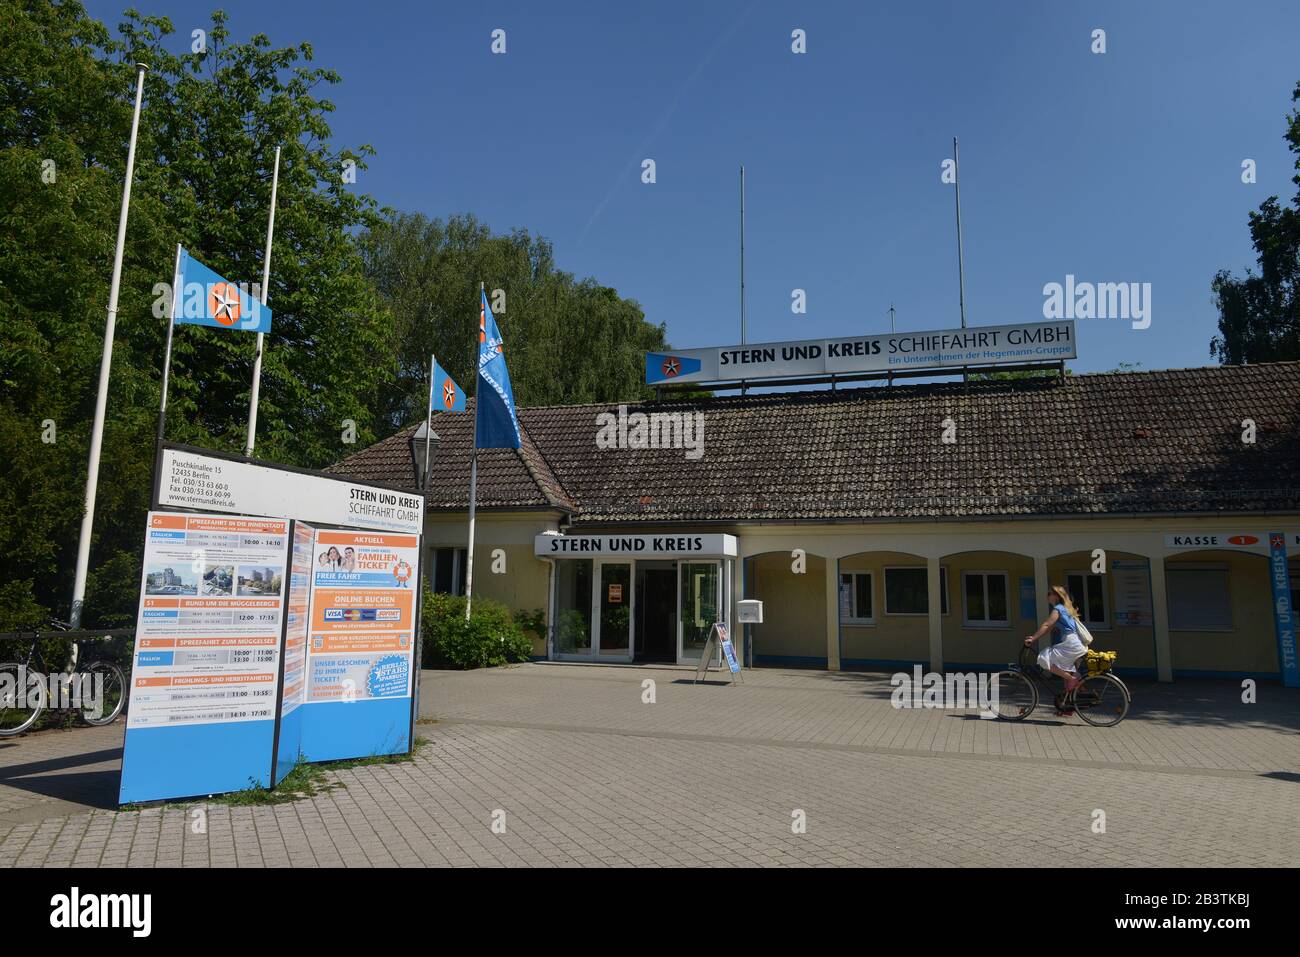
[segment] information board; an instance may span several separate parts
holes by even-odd
[[[418,633],[416,617],[420,576],[418,538],[413,535],[321,529],[315,533],[301,750],[306,760],[319,761],[404,752],[410,748],[414,645]]]
[[[290,531],[288,520],[152,511],[148,516],[119,799],[121,803],[208,794],[270,784],[277,721],[282,613]]]
[[[1115,626],[1134,627],[1152,627],[1152,601],[1149,566],[1146,559],[1116,559],[1111,562],[1115,608],[1114,621]]]

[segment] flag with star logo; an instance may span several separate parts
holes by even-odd
[[[272,316],[271,310],[251,294],[249,288],[227,280],[182,250],[177,275],[177,307],[173,310],[175,323],[197,324],[217,328],[266,333],[270,333]]]
[[[437,363],[435,358],[433,363],[434,371],[433,396],[433,408],[438,411],[453,412],[461,412],[465,411],[466,406],[464,393],[445,370]]]
[[[480,319],[480,345],[476,399],[476,448],[519,448],[522,444],[516,413],[512,388],[505,360],[501,335],[487,302],[485,292],[481,290]]]

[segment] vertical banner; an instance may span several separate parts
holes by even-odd
[[[294,522],[286,608],[285,636],[283,654],[283,682],[280,700],[280,724],[277,741],[274,783],[278,784],[297,764],[301,750],[301,707],[306,697],[306,664],[311,590],[314,558],[315,528],[303,522]]]
[[[1273,607],[1278,644],[1280,670],[1284,687],[1300,687],[1300,663],[1297,659],[1295,610],[1291,605],[1288,562],[1285,544],[1285,536],[1280,532],[1269,532],[1269,545],[1270,575],[1273,593]]]
[[[322,761],[410,751],[412,695],[417,602],[419,591],[419,539],[416,535],[318,529],[313,548],[313,582],[310,605],[308,651],[301,745],[304,761]]]
[[[202,795],[270,785],[277,719],[283,603],[289,540],[288,520],[185,513],[149,512],[147,523],[141,590],[119,796],[120,803]]]

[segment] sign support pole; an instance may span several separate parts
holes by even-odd
[[[111,278],[110,291],[95,410],[91,435],[85,500],[79,539],[69,626],[74,630],[80,628],[88,568],[104,427],[125,242],[145,74],[149,68],[143,63],[136,63],[137,82],[126,169]]]

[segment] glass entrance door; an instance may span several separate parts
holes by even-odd
[[[556,561],[556,594],[554,628],[556,656],[560,658],[591,658],[596,652],[593,638],[592,617],[593,595],[593,563],[591,559],[577,559]]]
[[[597,647],[596,654],[603,658],[617,658],[630,661],[632,657],[631,629],[633,618],[632,564],[628,562],[610,562],[602,561],[597,564],[598,574],[598,585],[593,618],[598,624],[595,643]]]
[[[714,623],[721,620],[722,598],[721,562],[716,561],[684,561],[679,564],[679,615],[678,662],[698,662]]]

